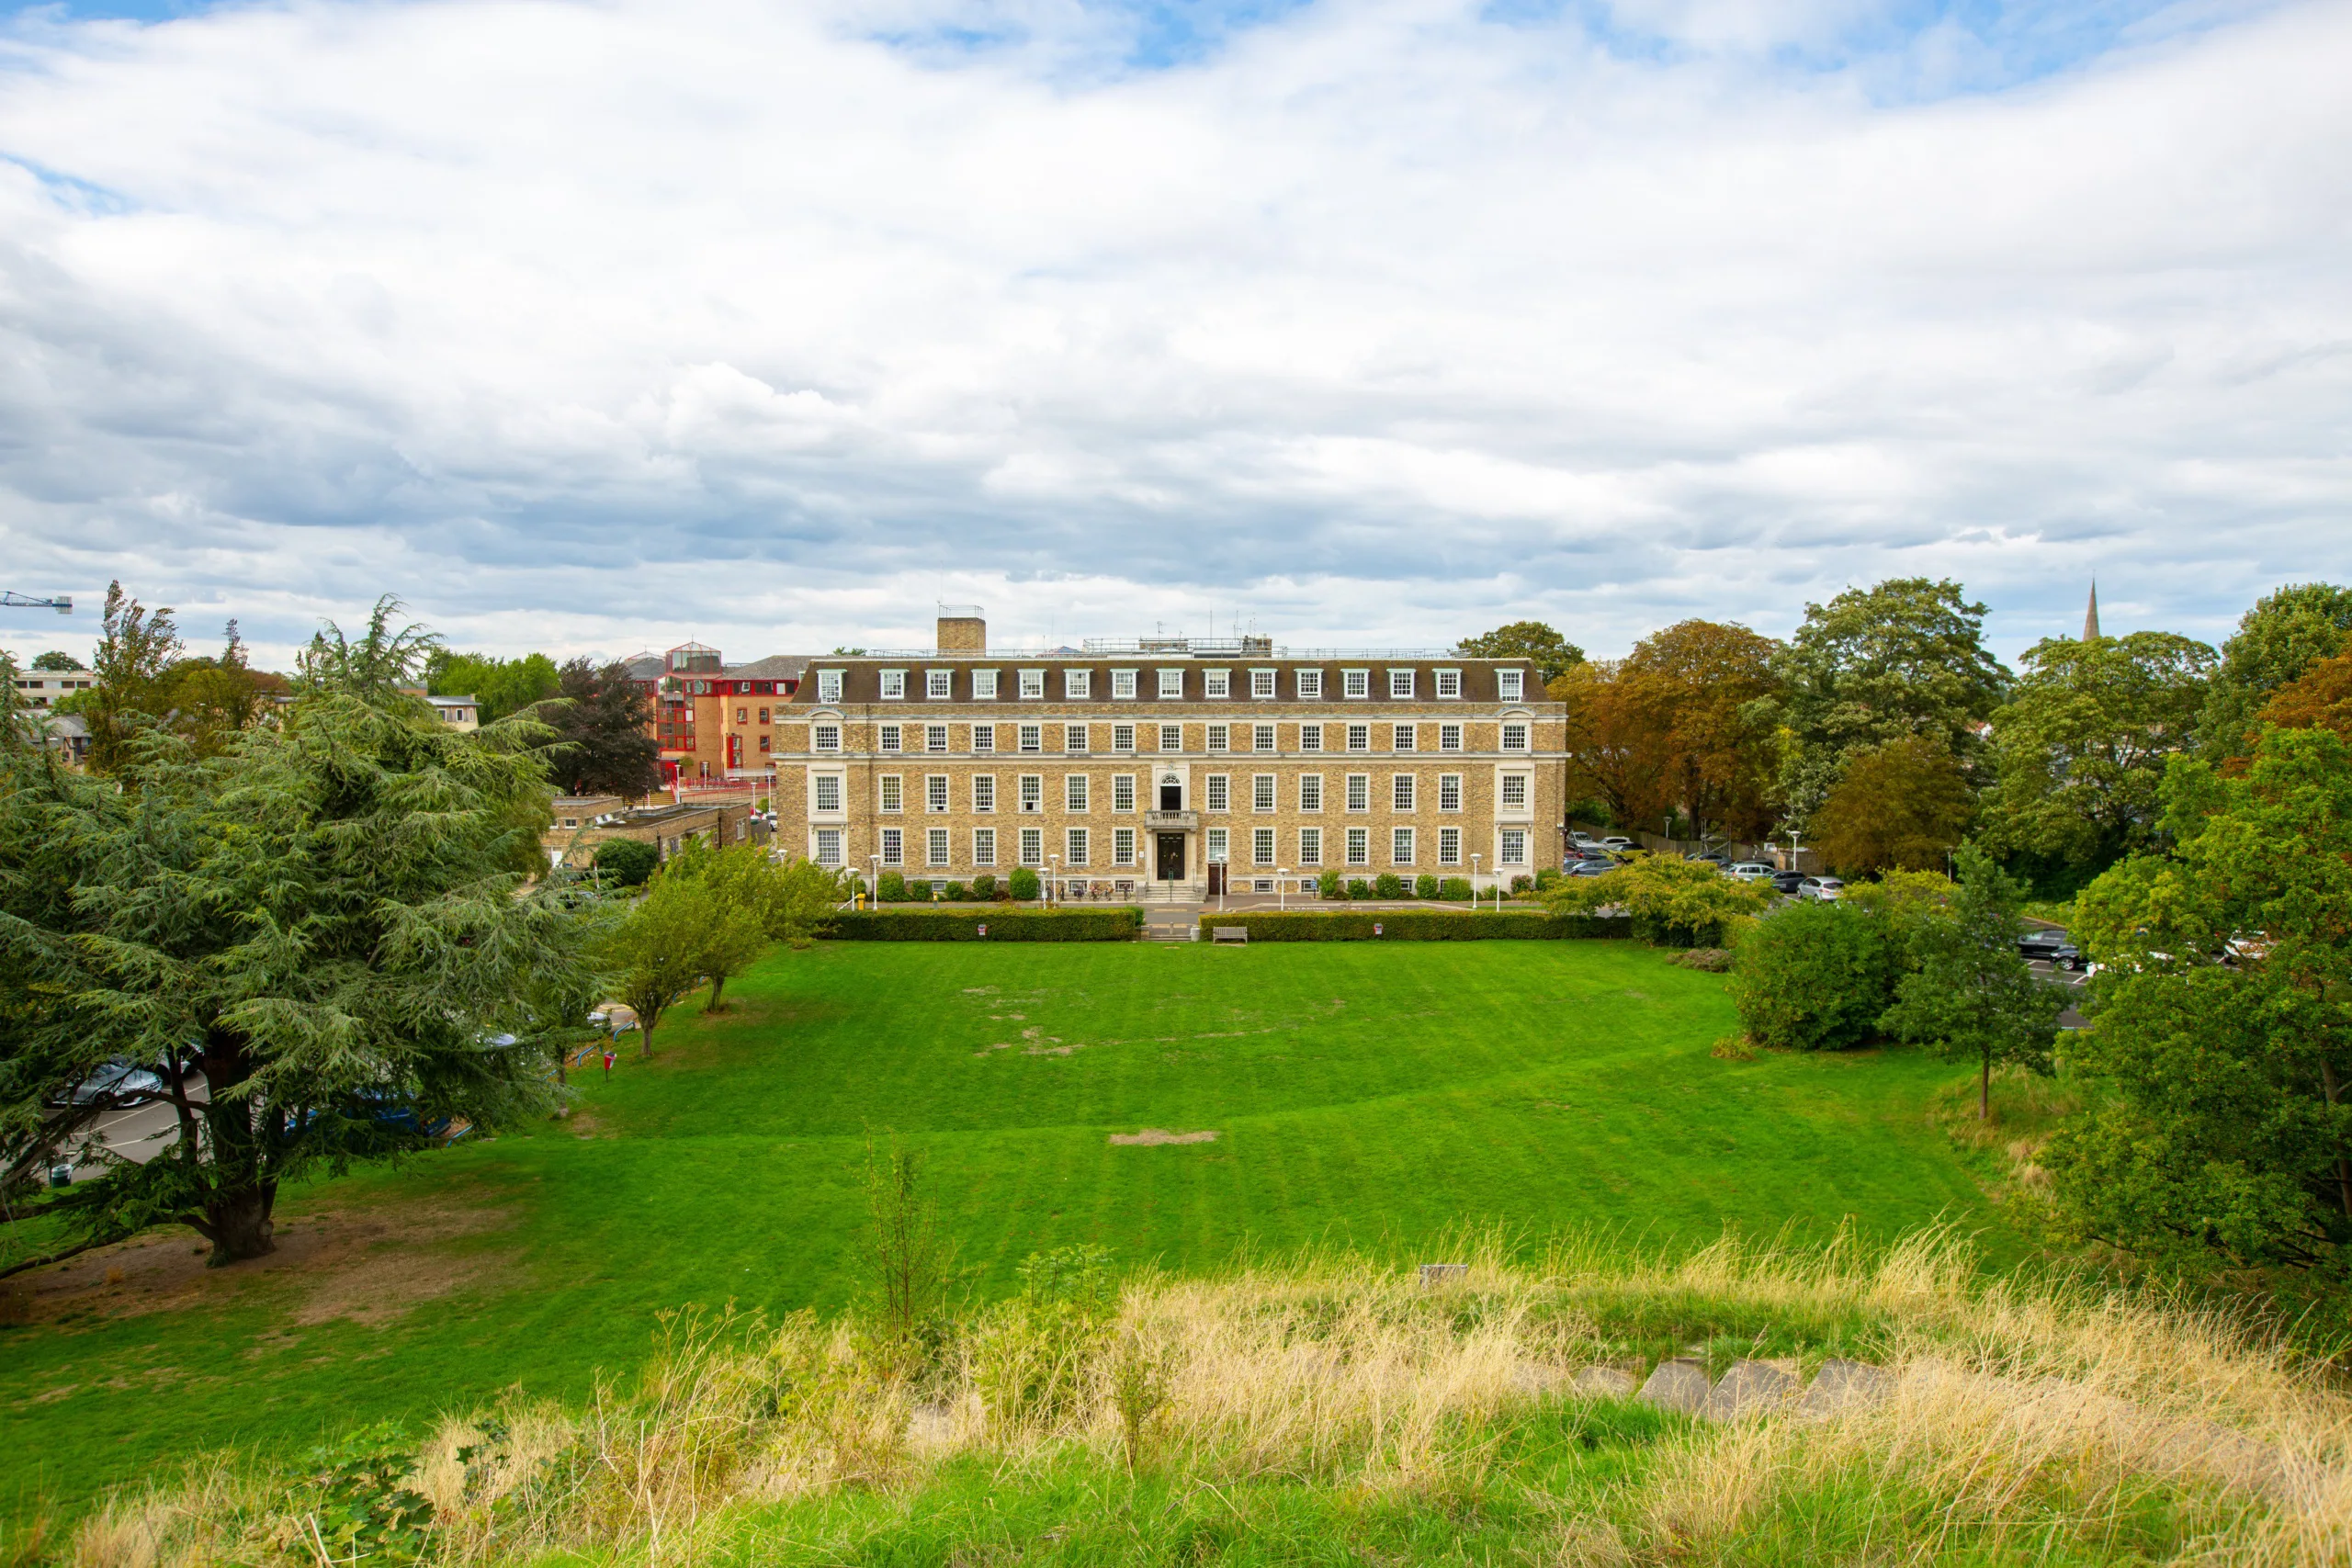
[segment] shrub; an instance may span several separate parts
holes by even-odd
[[[969,888],[962,882],[950,880],[944,891],[944,897],[947,901],[959,903],[969,901],[971,897]]]
[[[1510,892],[1516,895],[1533,891],[1535,886],[1533,879],[1530,876],[1522,874],[1514,876],[1510,885]]]
[[[1367,881],[1359,878],[1350,880],[1347,885],[1347,895],[1351,899],[1359,900],[1366,899],[1372,897],[1372,886]]]
[[[921,942],[1007,941],[1021,942],[1109,942],[1136,940],[1141,929],[1142,911],[1133,906],[1076,909],[1023,909],[998,911],[932,909],[895,909],[844,913],[837,917],[832,935],[837,940]],[[978,932],[982,924],[988,928],[985,939]]]
[[[595,847],[594,864],[599,873],[623,886],[643,886],[659,863],[659,853],[654,845],[635,840],[616,839],[604,841]]]
[[[1471,883],[1467,877],[1455,876],[1444,879],[1439,888],[1439,897],[1447,900],[1466,902],[1473,897],[1474,890]]]
[[[1538,870],[1534,877],[1534,887],[1537,892],[1547,892],[1557,886],[1562,880],[1562,874],[1555,868],[1546,867]]]
[[[1695,948],[1678,954],[1671,962],[1679,966],[1708,973],[1728,973],[1733,967],[1733,955],[1729,951],[1719,948]]]
[[[1344,897],[1345,891],[1340,875],[1337,871],[1326,870],[1317,878],[1317,896],[1326,899],[1337,899]]]
[[[878,881],[876,901],[885,903],[904,902],[909,898],[908,886],[902,874],[897,871],[881,872]]]
[[[1769,907],[1772,896],[1769,886],[1732,879],[1709,863],[1645,854],[1596,877],[1566,877],[1550,897],[1551,907],[1566,913],[1614,906],[1624,908],[1634,919],[1636,935],[1656,944],[1689,947],[1727,947],[1740,920]]]
[[[1346,912],[1308,911],[1296,913],[1266,911],[1204,915],[1200,920],[1203,941],[1210,940],[1215,927],[1246,926],[1251,942],[1429,941],[1625,938],[1630,934],[1630,921],[1624,917],[1554,914],[1522,908],[1498,913],[1426,910]],[[1374,926],[1382,928],[1375,939]]]
[[[1385,900],[1402,899],[1406,890],[1405,884],[1397,874],[1390,873],[1381,874],[1374,880],[1374,891],[1377,897]]]
[[[1016,901],[1030,901],[1037,899],[1041,894],[1040,880],[1034,869],[1025,866],[1014,868],[1009,878],[1010,897]]]
[[[991,873],[982,873],[974,878],[970,887],[970,895],[974,899],[981,901],[991,901],[1000,897],[1001,891],[997,877]]]
[[[1866,1039],[1892,1000],[1896,964],[1883,930],[1868,915],[1839,903],[1800,901],[1758,922],[1742,944],[1731,987],[1747,1035],[1760,1043],[1780,1048],[1838,1050]]]
[[[1416,897],[1426,900],[1433,900],[1439,897],[1440,887],[1439,878],[1430,874],[1421,874],[1415,880],[1413,890]]]

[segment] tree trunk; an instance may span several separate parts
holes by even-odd
[[[710,999],[706,1009],[706,1013],[715,1013],[724,1010],[723,991],[727,977],[723,973],[712,976],[712,987]]]
[[[275,1250],[273,1211],[275,1192],[274,1182],[218,1191],[205,1207],[205,1222],[197,1228],[213,1243],[207,1267],[218,1267],[267,1255]]]
[[[1981,1065],[1979,1120],[1983,1122],[1989,1122],[1989,1079],[1992,1058],[1989,1053],[1983,1057]]]
[[[654,1024],[650,1016],[641,1010],[638,1018],[640,1035],[640,1060],[650,1060],[652,1054]]]

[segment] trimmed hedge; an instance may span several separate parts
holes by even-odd
[[[1624,916],[1555,916],[1547,911],[1521,909],[1480,913],[1409,910],[1351,912],[1251,912],[1201,916],[1201,941],[1211,941],[1214,928],[1247,927],[1251,942],[1538,940],[1625,938],[1631,935],[1631,920]],[[1375,923],[1383,929],[1378,938],[1373,933]]]
[[[1121,907],[1063,911],[1015,908],[994,910],[877,909],[838,913],[827,935],[834,940],[921,942],[926,941],[1098,942],[1136,941],[1140,935],[1144,913],[1136,907]],[[978,929],[984,923],[989,929],[983,939]]]

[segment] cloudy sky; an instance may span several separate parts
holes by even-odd
[[[38,6],[0,15],[0,587],[83,600],[75,617],[0,610],[0,648],[86,647],[110,577],[209,640],[235,615],[266,660],[390,592],[463,647],[622,653],[697,637],[730,656],[927,641],[935,602],[981,603],[1000,641],[1255,626],[1294,644],[1428,645],[1528,615],[1601,654],[1690,614],[1787,632],[1808,600],[1893,574],[1955,575],[1989,604],[2003,653],[2075,626],[2095,573],[2110,630],[2156,625],[2215,637],[2268,585],[2352,570],[2352,4],[1652,0],[1212,0],[1144,5],[1035,0],[293,4]]]

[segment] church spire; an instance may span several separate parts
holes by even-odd
[[[2098,640],[2101,636],[2095,578],[2091,584],[2083,630],[2083,640],[2087,641]]]

